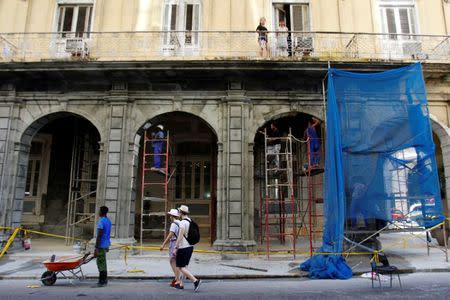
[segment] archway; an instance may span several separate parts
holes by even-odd
[[[165,229],[161,227],[164,222],[164,216],[158,214],[164,210],[178,207],[183,204],[188,206],[192,216],[200,226],[201,242],[212,244],[216,236],[216,231],[217,149],[217,135],[207,122],[195,115],[183,112],[170,112],[156,116],[143,125],[137,136],[136,143],[140,145],[135,154],[139,155],[135,170],[136,186],[135,221],[135,238],[140,241],[141,229],[141,222],[143,231],[143,241],[162,239]],[[162,125],[165,138],[169,136],[170,143],[167,178],[168,182],[168,191],[166,200],[163,185],[159,184],[165,182],[165,174],[159,170],[151,170],[143,175],[143,129],[150,126],[147,132],[154,132],[158,125]],[[147,158],[146,170],[153,166],[153,150],[149,144],[146,148]],[[161,168],[164,168],[164,156],[161,157]],[[166,151],[164,145],[162,153]]]
[[[13,215],[11,222],[14,226],[21,226],[41,230],[46,232],[77,237],[89,238],[93,236],[96,202],[100,133],[92,123],[84,117],[77,114],[65,112],[57,112],[42,117],[32,123],[24,132],[21,137],[18,155],[18,174],[15,187],[15,207],[20,208],[19,214]]]
[[[320,120],[309,114],[298,112],[290,112],[275,116],[260,127],[255,135],[253,152],[254,158],[254,194],[255,212],[254,216],[255,238],[262,244],[267,242],[266,229],[273,235],[282,235],[290,232],[296,234],[297,246],[306,251],[310,247],[309,240],[321,241],[320,231],[312,232],[316,228],[321,230],[323,219],[323,198],[322,194],[323,170],[323,148],[324,126]],[[292,179],[294,202],[292,206],[288,196],[289,192],[287,188],[281,187],[274,190],[266,189],[266,177],[269,186],[289,180],[283,178],[283,169],[288,168],[287,155],[279,155],[279,171],[273,171],[277,173],[266,172],[266,160],[264,131],[270,137],[274,135],[271,126],[274,122],[279,131],[279,136],[286,137],[292,134]],[[309,123],[316,123],[315,130],[320,146],[313,161],[308,153],[309,149],[306,132]],[[281,206],[277,203],[264,207],[266,197],[279,199],[284,202]],[[276,246],[289,242],[282,238],[272,238],[270,244]],[[285,218],[292,216],[292,207],[294,211],[295,224],[284,222]],[[289,152],[287,142],[281,142],[281,153]],[[267,155],[268,165],[267,169],[273,169],[274,163],[271,157]],[[265,228],[265,218],[270,225]],[[309,210],[313,209],[310,220]],[[270,148],[270,140],[267,140],[268,146]],[[316,165],[312,171],[312,164]]]

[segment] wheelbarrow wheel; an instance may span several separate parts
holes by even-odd
[[[55,272],[51,271],[47,271],[42,274],[41,279],[42,283],[46,286],[50,286],[54,284],[56,281],[57,277]]]

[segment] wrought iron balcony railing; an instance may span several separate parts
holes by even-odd
[[[450,36],[389,34],[318,32],[267,32],[265,36],[266,48],[261,52],[259,37],[257,32],[230,31],[152,31],[148,32],[93,32],[81,34],[65,33],[0,33],[0,62],[29,62],[70,60],[115,61],[188,60],[221,60],[225,59],[246,60],[304,60],[327,61],[394,61],[425,61],[443,63],[450,63]]]

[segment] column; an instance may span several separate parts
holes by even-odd
[[[220,228],[221,234],[214,244],[217,249],[224,250],[234,250],[247,251],[252,250],[256,245],[251,234],[252,230],[248,227],[253,226],[253,204],[252,206],[253,199],[249,198],[252,185],[249,185],[248,178],[253,175],[252,162],[253,157],[249,158],[245,127],[248,117],[248,102],[244,95],[244,91],[229,91],[229,95],[226,99],[226,107],[223,111],[226,120],[224,140],[223,151],[219,152],[219,163],[222,163],[221,173],[222,181],[221,183],[223,188],[221,195],[219,210],[217,218],[220,218]]]

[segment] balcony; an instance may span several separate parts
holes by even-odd
[[[450,36],[355,33],[313,32],[267,32],[267,51],[261,55],[256,32],[232,31],[173,31],[169,32],[153,31],[149,32],[91,32],[83,37],[77,37],[62,33],[0,33],[0,62],[38,62],[61,61],[123,61],[232,60],[315,61],[374,62],[379,61],[397,61],[404,62],[421,61],[433,63],[450,63]],[[279,48],[284,44],[287,48]]]

